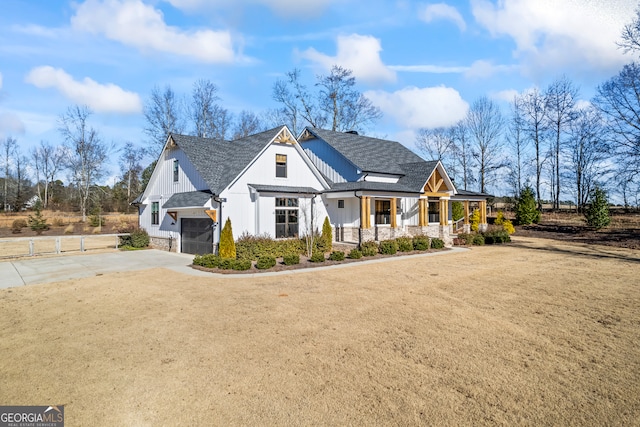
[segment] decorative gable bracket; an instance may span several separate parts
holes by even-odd
[[[291,134],[286,127],[283,127],[282,129],[274,139],[275,142],[287,144],[296,144],[297,141],[295,139]]]

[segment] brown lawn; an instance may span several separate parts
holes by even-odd
[[[640,413],[640,250],[577,245],[549,240],[521,238],[512,246],[475,247],[465,252],[277,276],[195,278],[162,269],[0,290],[0,404],[44,405],[64,404],[67,426],[160,425],[614,425],[639,425]]]

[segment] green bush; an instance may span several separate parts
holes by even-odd
[[[231,221],[228,217],[221,232],[220,238],[219,249],[219,255],[223,258],[236,259],[236,248],[235,243],[233,239],[233,234]]]
[[[256,268],[261,269],[266,269],[274,267],[276,264],[276,258],[272,256],[263,256],[259,257],[256,264]]]
[[[485,244],[497,244],[506,243],[511,241],[509,234],[503,229],[497,229],[499,230],[494,230],[487,232],[483,234]]]
[[[300,262],[300,255],[297,253],[292,253],[283,256],[283,263],[286,265],[292,265],[299,264]]]
[[[44,231],[49,229],[49,225],[48,225],[46,220],[42,214],[42,204],[40,200],[38,200],[35,205],[34,210],[35,211],[34,215],[29,215],[28,219],[28,223],[29,227],[39,235]]]
[[[250,260],[234,260],[233,264],[232,265],[233,270],[239,271],[243,271],[251,269],[252,263]]]
[[[129,246],[135,248],[145,248],[149,245],[150,239],[148,233],[143,229],[137,229],[133,231],[128,235],[120,237],[120,246]]]
[[[233,268],[236,262],[236,260],[235,259],[227,258],[220,258],[220,260],[218,266],[219,269],[228,270]]]
[[[590,195],[589,204],[585,211],[585,217],[587,225],[596,229],[597,230],[606,227],[610,224],[610,214],[609,205],[606,192],[600,187],[596,186]]]
[[[325,261],[325,257],[323,252],[319,251],[315,251],[312,256],[309,260],[311,262],[323,262]]]
[[[516,202],[515,210],[516,222],[520,225],[526,225],[540,222],[540,212],[537,208],[534,192],[531,187],[527,186],[522,190],[520,195]]]
[[[474,235],[469,233],[458,233],[458,238],[460,242],[459,244],[466,245],[471,245],[473,241]]]
[[[12,233],[16,234],[21,232],[22,228],[26,228],[27,226],[27,221],[24,219],[20,218],[20,219],[13,220],[11,230],[12,228]]]
[[[334,261],[342,261],[345,259],[345,255],[344,252],[340,251],[333,251],[329,256],[329,258],[327,259]]]
[[[359,249],[352,249],[349,253],[348,257],[351,259],[358,259],[362,258],[363,254],[362,253]]]
[[[462,202],[458,201],[453,201],[451,205],[452,207],[452,219],[454,222],[459,220],[463,218],[464,216],[464,207]]]
[[[424,251],[429,249],[429,239],[428,237],[423,235],[418,235],[420,236],[414,236],[413,239],[413,247],[415,250]]]
[[[432,238],[431,241],[430,247],[433,249],[439,249],[444,248],[445,245],[443,240],[438,238]]]
[[[379,249],[379,253],[389,255],[394,254],[397,252],[398,248],[397,244],[395,240],[384,240],[380,242]]]
[[[378,246],[376,242],[374,241],[367,241],[360,244],[360,252],[361,250],[363,256],[367,257],[368,256],[375,256],[378,252]]]
[[[193,264],[196,265],[208,268],[218,268],[221,258],[216,255],[212,254],[207,254],[203,255],[197,255],[194,257]]]
[[[299,239],[280,239],[276,240],[267,235],[262,235],[254,236],[245,233],[238,238],[235,244],[237,257],[239,259],[256,260],[262,256],[283,257],[288,254],[300,254],[304,253],[304,242]]]
[[[400,237],[396,239],[397,246],[399,251],[402,252],[408,252],[413,250],[414,249],[413,244],[413,239],[409,237]]]
[[[485,243],[484,237],[480,234],[475,234],[477,235],[473,235],[473,238],[471,243],[474,245],[484,245]]]

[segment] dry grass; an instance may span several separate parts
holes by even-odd
[[[77,213],[43,210],[42,213],[50,224],[58,226],[63,226],[69,224],[82,222],[82,216]],[[4,213],[0,214],[0,228],[10,228],[12,223],[15,219],[22,218],[26,220],[33,213],[29,211],[14,213]],[[130,222],[137,223],[138,219],[137,214],[104,213],[109,222]]]
[[[0,291],[0,379],[0,401],[4,404],[64,404],[69,425],[632,425],[640,420],[640,294],[638,290],[640,251],[580,246],[533,239],[519,246],[477,247],[463,253],[280,276],[199,279],[160,269]]]

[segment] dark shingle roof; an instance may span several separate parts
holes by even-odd
[[[230,142],[221,140],[173,134],[171,136],[176,143],[185,153],[215,195],[219,195],[263,149],[277,134],[283,127],[273,129]]]
[[[277,185],[247,184],[259,192],[283,193],[298,194],[318,194],[322,192],[310,187],[281,186]]]
[[[407,186],[396,183],[368,181],[357,181],[355,182],[342,182],[333,184],[330,190],[324,191],[327,193],[331,192],[352,191],[360,190],[377,191],[402,192],[411,193],[420,192]]]
[[[422,158],[398,142],[385,140],[348,133],[312,128],[307,128],[307,130],[330,145],[359,169],[364,172],[371,172],[389,174],[403,175],[404,171],[400,165],[409,163],[424,162]]]
[[[191,192],[175,193],[163,204],[163,208],[174,208],[197,207],[202,207],[212,196],[211,192],[205,191],[193,191]]]
[[[421,160],[423,161],[401,164],[400,167],[404,172],[404,176],[399,179],[398,185],[403,185],[410,188],[414,191],[421,192],[427,180],[431,175],[435,169],[438,163],[437,161],[427,161]]]

